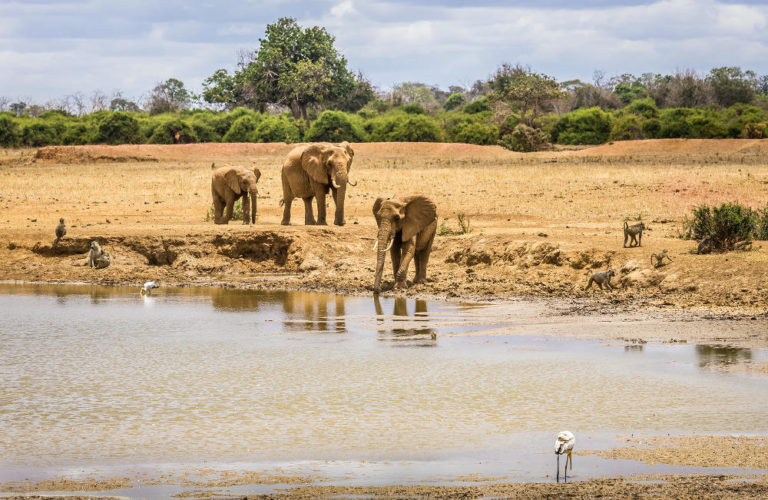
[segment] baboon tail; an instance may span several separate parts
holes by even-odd
[[[626,221],[624,221],[624,229],[627,229],[628,227],[628,222]]]

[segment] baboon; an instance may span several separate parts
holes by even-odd
[[[670,263],[674,261],[669,257],[668,252],[665,248],[663,251],[655,254],[651,254],[651,263],[652,267],[657,268],[661,267],[665,265],[663,261],[665,258],[669,260]],[[654,258],[656,262],[654,263]]]
[[[624,223],[624,247],[627,248],[627,241],[631,238],[629,242],[629,247],[637,246],[641,246],[642,233],[646,228],[643,222],[638,223],[631,226],[630,227],[626,221]]]
[[[697,254],[708,254],[712,252],[713,248],[713,243],[711,237],[706,237],[700,241],[698,245],[697,250]]]
[[[57,225],[55,229],[56,239],[54,243],[54,245],[58,243],[58,241],[66,235],[66,227],[65,222],[63,218],[60,218],[59,224]]]
[[[610,283],[611,278],[616,275],[613,270],[609,269],[610,270],[599,272],[593,273],[590,277],[587,285],[584,289],[589,289],[594,281],[600,288],[602,290],[604,285],[610,290],[614,289]]]
[[[98,242],[94,240],[90,245],[90,250],[88,256],[88,263],[90,268],[100,269],[108,267],[111,262],[111,257],[109,253],[101,248]]]

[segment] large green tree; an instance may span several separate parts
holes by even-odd
[[[307,107],[315,104],[339,102],[355,88],[355,77],[347,68],[347,59],[334,48],[335,38],[323,28],[315,26],[302,29],[293,18],[281,18],[276,23],[267,25],[265,37],[259,39],[260,47],[241,63],[235,78],[236,83],[241,87],[242,98],[247,101],[268,103],[288,106],[296,119],[302,118],[309,127]]]
[[[158,84],[153,89],[148,100],[147,107],[150,114],[156,114],[168,112],[175,112],[189,107],[194,97],[193,94],[184,87],[184,83],[175,78],[171,78]]]
[[[536,120],[553,101],[563,96],[563,92],[559,83],[553,78],[549,76],[532,72],[527,68],[503,64],[489,82],[492,91],[489,96],[494,103],[507,110],[514,109],[519,110],[520,121],[534,128]]]

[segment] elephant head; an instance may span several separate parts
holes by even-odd
[[[386,254],[397,239],[398,246],[409,241],[435,221],[437,214],[436,205],[430,200],[421,194],[399,198],[392,198],[386,199],[378,197],[373,206],[373,211],[378,227],[377,240],[373,250],[378,249],[374,287],[374,293],[380,292],[381,280]]]
[[[248,222],[255,223],[255,219],[257,211],[257,183],[261,175],[260,169],[256,168],[248,169],[244,167],[232,168],[224,174],[224,178],[228,187],[237,195],[244,195],[242,208],[244,221],[247,225]],[[250,208],[249,205],[249,197],[246,195],[250,195]]]
[[[323,143],[312,144],[305,149],[301,157],[302,167],[309,177],[317,183],[333,187],[336,206],[336,210],[334,224],[339,225],[344,225],[344,203],[347,183],[353,186],[357,184],[349,182],[349,172],[354,155],[354,151],[348,142],[343,142],[338,145]]]

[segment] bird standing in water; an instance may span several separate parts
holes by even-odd
[[[561,431],[558,435],[555,444],[555,453],[557,456],[557,472],[556,476],[559,483],[559,457],[563,454],[567,455],[566,459],[564,472],[565,474],[565,480],[567,483],[567,473],[569,462],[572,470],[572,452],[575,442],[575,437],[570,431]]]
[[[151,295],[151,293],[152,289],[159,288],[159,285],[154,281],[147,281],[140,290],[140,295],[144,296],[145,295]]]

